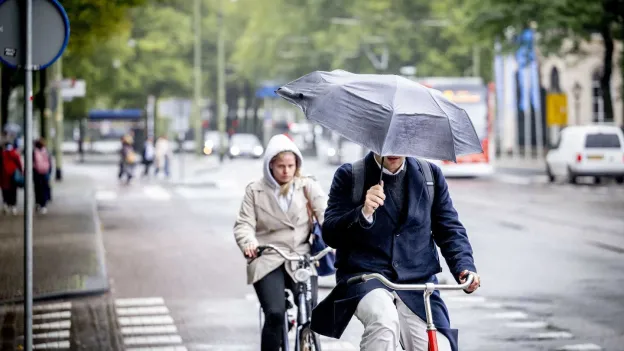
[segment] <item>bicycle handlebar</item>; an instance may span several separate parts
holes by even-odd
[[[395,290],[414,290],[418,291],[447,290],[464,290],[470,286],[474,279],[473,273],[469,275],[464,283],[456,285],[440,284],[426,283],[428,284],[399,284],[393,283],[380,274],[376,273],[366,274],[353,277],[347,280],[347,284],[350,285],[361,282],[365,282],[372,279],[376,279],[388,287]]]
[[[258,246],[258,251],[260,255],[263,251],[267,249],[272,249],[288,261],[299,261],[305,258],[299,255],[295,256],[291,256],[286,254],[280,249],[274,246],[269,244],[270,245],[266,245]],[[310,262],[317,262],[331,251],[334,250],[330,247],[327,247],[316,255],[310,257]]]

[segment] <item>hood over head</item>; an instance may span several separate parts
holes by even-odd
[[[280,188],[277,182],[272,175],[270,170],[269,165],[272,159],[277,155],[282,152],[289,151],[293,152],[296,156],[299,163],[299,167],[301,167],[303,162],[302,154],[298,148],[292,140],[283,134],[279,134],[272,137],[269,141],[265,151],[264,160],[264,177],[268,184],[275,188]]]

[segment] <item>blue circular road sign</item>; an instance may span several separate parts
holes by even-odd
[[[34,71],[44,69],[52,64],[60,57],[67,46],[69,40],[70,26],[68,17],[62,5],[57,0],[32,0],[32,62]],[[25,18],[23,10],[23,1],[17,0],[0,0],[0,62],[11,68],[18,68],[23,65],[25,52]]]

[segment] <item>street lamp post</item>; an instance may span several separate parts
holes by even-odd
[[[193,111],[193,116],[192,120],[193,124],[196,154],[199,155],[202,153],[203,147],[202,143],[203,141],[201,119],[201,107],[200,103],[201,97],[202,72],[201,61],[201,0],[194,0],[194,36],[195,34],[194,43],[194,88]]]
[[[217,74],[218,86],[216,110],[217,114],[218,128],[220,136],[220,139],[219,157],[221,164],[224,160],[227,145],[226,140],[223,136],[225,135],[225,113],[224,109],[225,101],[225,63],[224,40],[223,15],[223,0],[218,0],[218,30],[217,53]]]
[[[576,81],[573,87],[573,93],[575,101],[575,125],[580,125],[580,95],[582,91],[582,89],[581,85],[577,82]]]

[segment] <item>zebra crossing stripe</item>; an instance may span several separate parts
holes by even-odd
[[[128,337],[124,338],[124,345],[160,345],[181,344],[182,340],[180,336],[176,335],[159,335],[157,336],[146,336]]]
[[[138,326],[153,325],[174,324],[173,319],[169,316],[158,316],[154,317],[148,316],[150,317],[122,317],[118,318],[119,324],[123,326]]]
[[[149,306],[147,307],[141,307],[119,308],[116,309],[118,315],[122,316],[139,315],[149,315],[168,314],[169,312],[166,306]]]
[[[35,305],[33,308],[33,312],[47,311],[58,310],[70,310],[72,306],[71,302],[64,302],[62,303],[57,303],[41,305]]]
[[[186,347],[182,345],[183,341],[180,336],[163,298],[159,297],[149,297],[147,298],[132,298],[116,299],[115,303],[118,323],[121,327],[121,332],[123,336],[123,342],[127,351],[153,350],[172,351],[187,351]]]
[[[567,345],[556,349],[556,351],[601,351],[602,349],[601,347],[595,344],[591,344],[587,343],[589,344],[581,344]]]
[[[60,331],[51,332],[35,334],[33,336],[34,339],[63,339],[67,338],[67,340],[70,336],[70,330],[62,330]]]
[[[525,313],[520,311],[511,311],[507,312],[501,312],[492,314],[488,316],[487,317],[487,318],[492,319],[508,319],[512,320],[517,319],[527,319],[528,317],[529,316]]]
[[[163,347],[146,347],[130,348],[126,348],[126,351],[188,351],[186,347],[182,346],[167,346]]]
[[[158,334],[162,334],[177,333],[177,329],[175,325],[160,325],[156,326],[152,326],[130,327],[122,327],[121,329],[122,335],[137,335]]]
[[[541,340],[562,339],[570,339],[574,337],[571,333],[563,331],[556,331],[554,332],[547,332],[539,333],[532,335],[531,334],[528,338],[531,340]]]
[[[72,306],[71,302],[62,302],[60,303],[53,303],[33,306],[33,340],[49,339],[58,339],[55,341],[50,341],[42,343],[35,343],[32,348],[36,350],[47,349],[70,349],[71,308]],[[52,322],[45,322],[50,320],[57,320]]]
[[[62,321],[52,322],[48,323],[36,324],[33,325],[33,330],[46,330],[57,329],[55,330],[62,329],[70,329],[71,327],[71,321],[69,320],[66,320]]]
[[[159,297],[152,297],[150,298],[123,298],[115,300],[115,305],[118,307],[143,306],[164,305],[164,299]]]
[[[64,319],[71,318],[71,312],[69,311],[64,311],[62,312],[55,312],[40,314],[34,314],[33,316],[33,320],[52,319]]]
[[[519,322],[513,322],[507,323],[506,322],[505,327],[511,328],[530,329],[540,329],[548,327],[548,323],[547,323],[543,321],[521,321]]]
[[[69,349],[70,347],[70,342],[68,341],[60,341],[56,342],[51,342],[33,345],[33,349]]]

